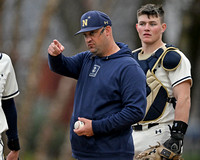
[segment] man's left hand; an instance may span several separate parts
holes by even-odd
[[[84,124],[84,126],[80,128],[76,129],[74,129],[74,132],[79,136],[85,136],[90,137],[94,135],[92,127],[92,120],[91,120],[84,118],[80,118],[79,116],[78,120],[83,122]]]

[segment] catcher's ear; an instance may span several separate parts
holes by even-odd
[[[136,29],[138,32],[138,23],[136,23]]]
[[[162,32],[164,32],[165,31],[167,27],[166,23],[163,23],[162,26]]]

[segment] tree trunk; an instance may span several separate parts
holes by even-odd
[[[34,101],[36,100],[38,93],[38,86],[37,88],[38,83],[38,79],[40,79],[40,75],[41,60],[42,60],[40,51],[47,34],[51,18],[54,14],[58,6],[59,2],[59,0],[48,0],[47,3],[46,7],[42,16],[39,30],[35,41],[35,45],[34,49],[29,65],[30,66],[28,74],[26,81],[26,90],[24,93],[23,97],[23,101],[21,102],[22,106],[19,108],[21,109],[19,113],[19,124],[21,132],[20,135],[24,135],[20,138],[24,149],[25,147],[26,149],[26,145],[27,141],[26,140],[28,136],[28,133],[31,129],[30,121],[32,109],[33,109]]]

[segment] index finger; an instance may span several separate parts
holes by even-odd
[[[60,50],[62,52],[63,52],[65,48],[64,47],[57,39],[54,39],[53,42]]]
[[[56,39],[53,40],[53,41],[55,45],[58,45],[60,42]]]

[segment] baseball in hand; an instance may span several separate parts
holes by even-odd
[[[84,126],[84,122],[80,121],[76,121],[74,124],[74,129],[78,129],[83,127]]]

